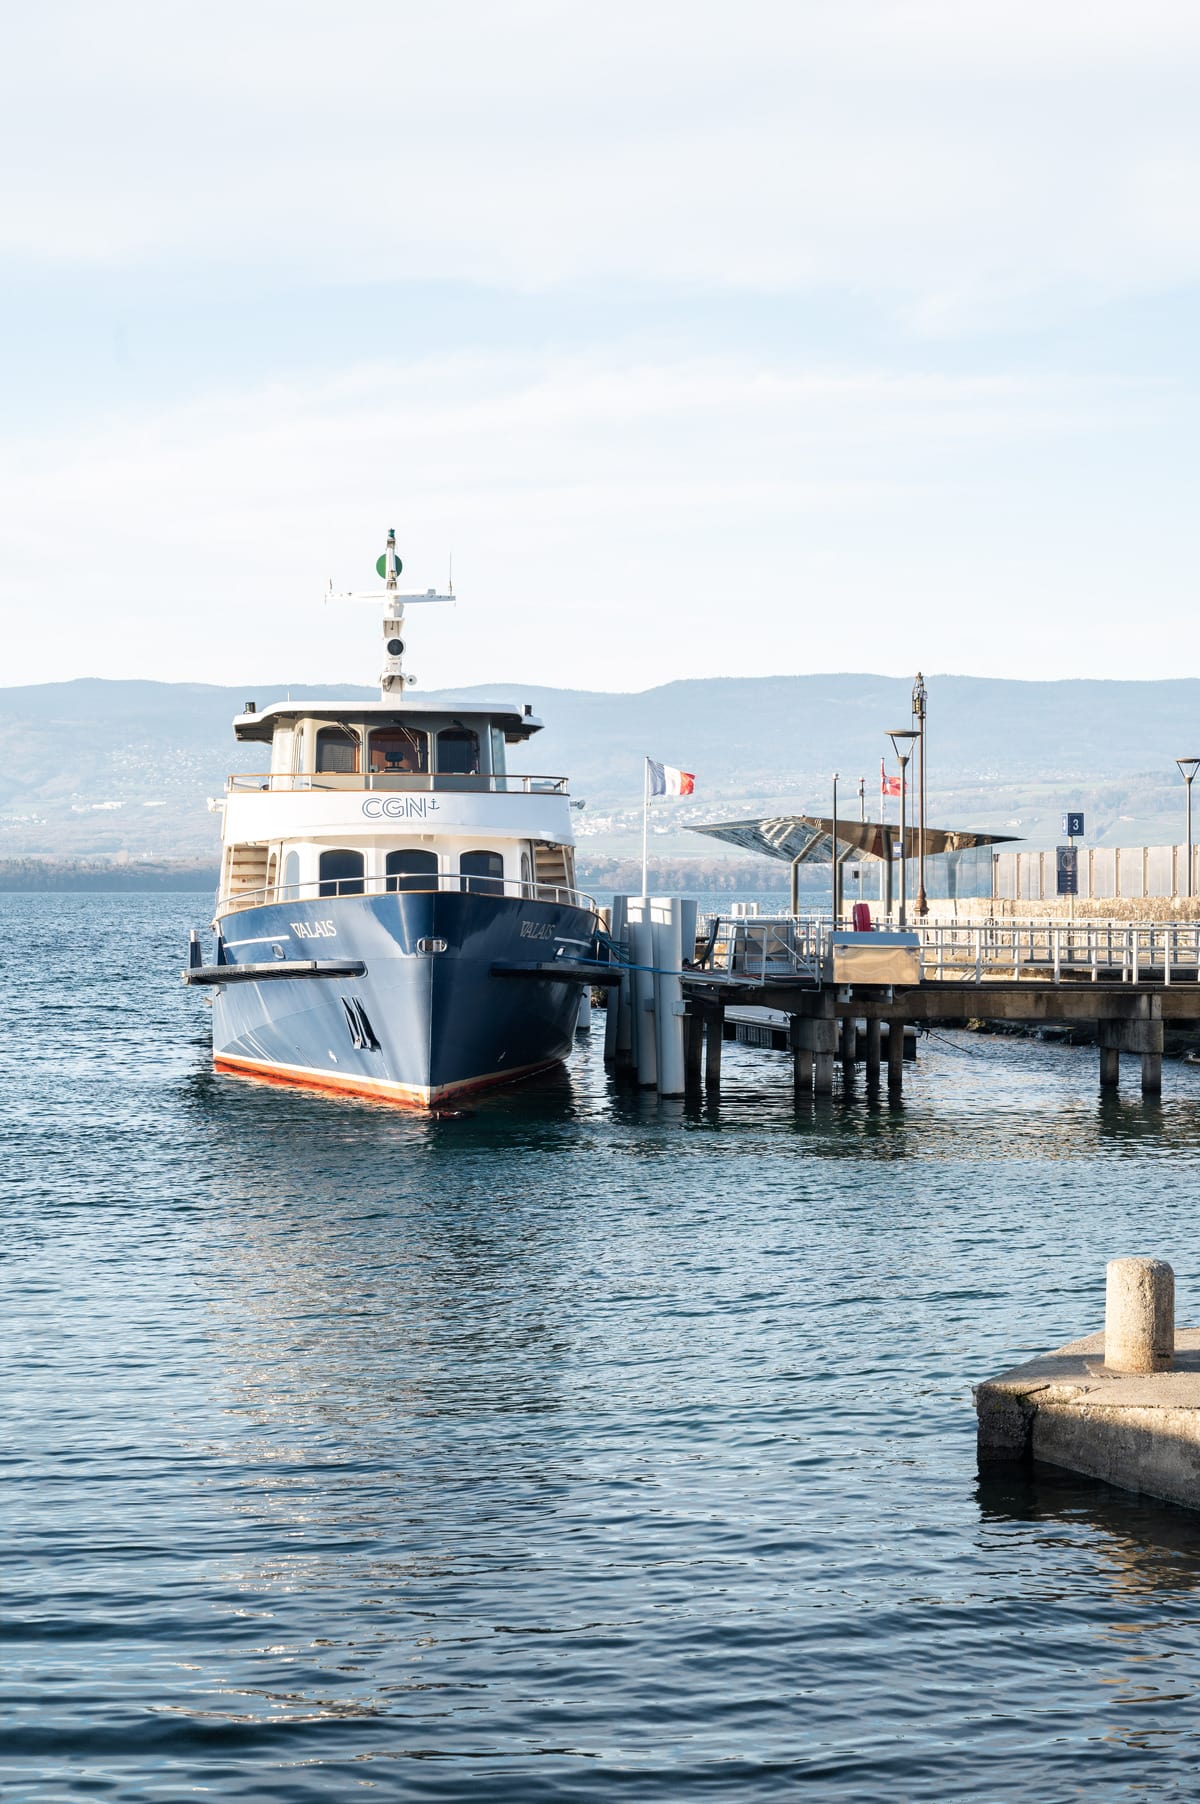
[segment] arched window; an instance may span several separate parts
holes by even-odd
[[[391,892],[437,889],[438,858],[434,852],[413,848],[406,848],[387,853],[386,859],[386,889]]]
[[[362,852],[340,849],[322,852],[320,856],[319,869],[320,880],[319,893],[321,897],[363,894],[364,884],[364,858]]]
[[[359,769],[359,740],[351,729],[342,726],[322,727],[316,735],[316,769],[318,773],[356,774]]]
[[[428,771],[428,733],[405,727],[388,727],[374,730],[370,735],[369,766],[371,773],[424,773]]]
[[[283,885],[280,900],[293,900],[297,898],[299,890],[299,853],[292,849],[285,856],[283,864]]]
[[[528,893],[532,884],[533,875],[531,861],[528,851],[522,851],[520,865],[523,890]]]
[[[463,888],[474,893],[503,894],[504,867],[502,855],[493,851],[476,850],[461,854],[460,869]]]
[[[479,740],[476,732],[460,727],[442,729],[437,735],[437,768],[440,773],[455,775],[473,775],[479,772]]]

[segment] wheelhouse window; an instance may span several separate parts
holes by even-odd
[[[360,750],[358,737],[349,728],[338,726],[319,728],[316,737],[316,769],[318,773],[356,774],[359,770],[359,754]]]
[[[494,777],[503,776],[506,771],[506,743],[503,730],[493,724],[490,729],[491,759],[491,772]]]
[[[438,858],[434,852],[412,848],[407,848],[389,852],[385,860],[386,889],[391,892],[437,889]]]
[[[371,733],[369,745],[369,768],[372,773],[426,773],[429,767],[429,742],[427,733],[405,727],[378,728]]]
[[[460,859],[460,871],[463,889],[476,893],[503,894],[504,865],[502,855],[493,851],[477,850],[463,853]]]
[[[455,775],[475,775],[479,772],[480,752],[478,735],[470,729],[455,727],[441,730],[437,737],[437,768],[440,773]]]
[[[364,887],[364,857],[361,852],[339,849],[322,852],[319,861],[319,893],[321,897],[362,894]]]

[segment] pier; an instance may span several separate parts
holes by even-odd
[[[1200,1022],[1200,924],[1192,922],[998,922],[852,931],[822,920],[788,916],[735,915],[710,918],[701,928],[694,961],[685,962],[662,1018],[655,1019],[658,988],[645,934],[636,940],[644,953],[619,989],[638,993],[611,1024],[605,1052],[615,1064],[637,1065],[639,1082],[669,1095],[696,1088],[720,1090],[723,1043],[736,1019],[762,1023],[763,1043],[788,1047],[796,1092],[833,1093],[839,1068],[845,1085],[861,1066],[868,1085],[886,1084],[892,1095],[903,1089],[905,1034],[914,1028],[981,1021],[1025,1025],[1088,1025],[1097,1033],[1100,1088],[1117,1086],[1122,1055],[1139,1059],[1141,1091],[1150,1097],[1160,1092],[1165,1025]],[[679,1068],[683,1077],[664,1086],[658,1073]],[[643,1021],[641,1061],[631,1043]],[[678,1062],[672,1058],[673,1025],[678,1037]],[[640,902],[619,897],[619,902],[637,912]],[[668,900],[643,906],[669,911]]]
[[[1175,1286],[1172,1266],[1156,1258],[1124,1257],[1107,1262],[1105,1330],[1069,1343],[975,1387],[980,1466],[1040,1461],[1195,1509],[1200,1506],[1200,1329],[1175,1330]]]

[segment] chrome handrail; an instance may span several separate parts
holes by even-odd
[[[466,893],[500,899],[511,898],[562,903],[598,914],[600,909],[594,898],[570,886],[557,886],[528,881],[444,873],[413,873],[414,883],[405,883],[405,873],[348,879],[314,879],[292,884],[278,882],[247,889],[233,889],[219,896],[214,913],[215,919],[253,907],[296,902],[301,903],[339,901],[365,895],[439,893]]]
[[[445,772],[370,771],[339,773],[332,772],[238,773],[226,777],[226,792],[242,794],[281,793],[353,793],[376,790],[394,793],[414,793],[569,794],[568,777],[533,774],[461,774]]]

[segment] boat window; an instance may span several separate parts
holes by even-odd
[[[359,742],[357,736],[348,728],[343,726],[321,727],[316,736],[316,772],[353,774],[359,771]]]
[[[437,739],[437,766],[439,772],[456,775],[473,775],[479,772],[479,742],[477,733],[465,728],[456,727],[440,730]]]
[[[503,894],[504,869],[502,854],[491,851],[477,850],[461,854],[460,871],[463,881],[462,888],[475,893]]]
[[[361,852],[339,849],[322,852],[320,856],[319,869],[320,880],[319,893],[321,897],[362,894],[364,886],[364,858]]]
[[[428,733],[407,727],[389,727],[375,730],[370,735],[369,768],[371,772],[423,773],[428,771]]]
[[[437,889],[438,858],[434,852],[412,848],[406,848],[387,853],[386,859],[386,889],[391,892]]]
[[[532,882],[532,869],[530,857],[528,851],[522,851],[520,868],[522,885],[527,891]]]
[[[490,729],[491,753],[491,771],[493,776],[503,776],[506,771],[506,743],[503,730],[493,724]]]
[[[299,853],[292,849],[285,856],[283,863],[283,885],[281,893],[281,900],[294,900],[298,896],[299,886]]]

